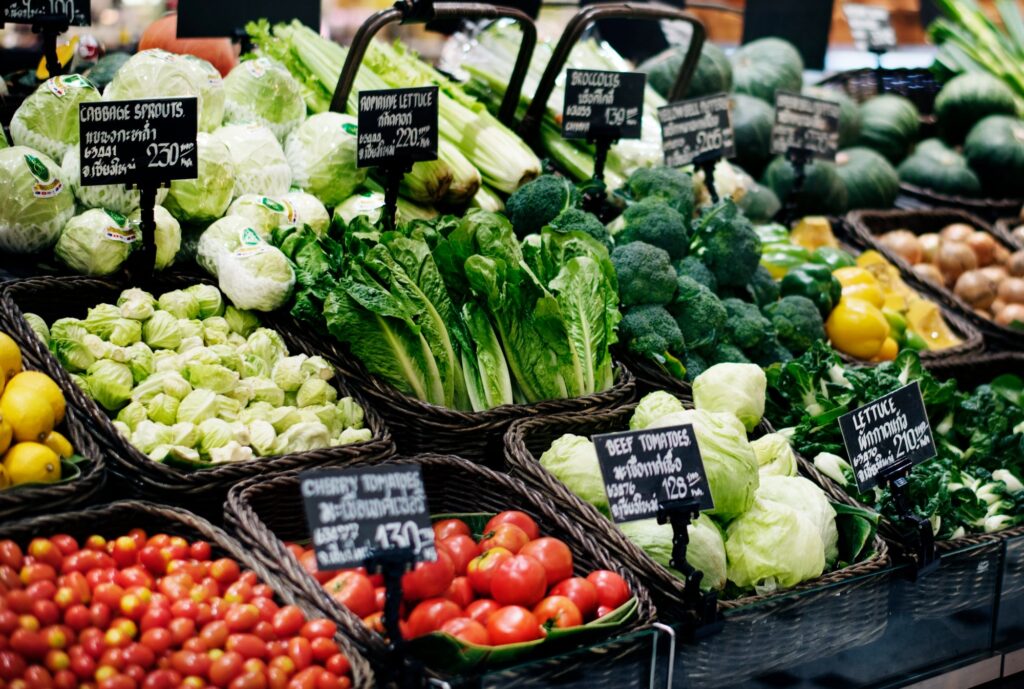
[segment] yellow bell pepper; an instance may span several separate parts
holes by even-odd
[[[886,337],[880,350],[872,359],[873,362],[891,361],[895,359],[899,351],[899,345],[892,337]]]
[[[856,358],[869,360],[878,355],[890,334],[890,325],[881,310],[869,302],[859,299],[852,299],[844,296],[830,315],[825,325],[826,332],[834,348]]]
[[[876,284],[865,284],[853,284],[842,288],[842,296],[854,299],[860,299],[868,302],[878,308],[882,308],[885,303],[885,297],[880,286]]]
[[[803,247],[809,251],[813,251],[824,246],[839,248],[839,244],[834,235],[830,224],[827,218],[820,216],[809,216],[802,219],[790,233],[790,240],[796,244]]]
[[[860,267],[844,267],[833,271],[833,276],[839,281],[843,288],[855,285],[872,285],[880,287],[878,279],[868,270]]]

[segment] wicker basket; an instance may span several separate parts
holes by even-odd
[[[124,534],[131,528],[142,528],[151,533],[158,532],[181,536],[193,540],[206,540],[213,548],[215,557],[226,556],[233,558],[242,566],[253,571],[275,590],[277,601],[299,606],[308,617],[319,618],[323,616],[273,574],[274,567],[268,568],[238,542],[222,530],[190,512],[177,508],[140,501],[121,501],[82,511],[57,513],[0,524],[0,538],[11,538],[25,547],[32,538],[50,534],[63,533],[82,539],[93,534],[100,534],[110,539]],[[369,664],[348,639],[339,632],[334,639],[350,661],[353,686],[365,689],[373,687],[373,676]]]
[[[941,87],[930,70],[922,68],[876,69],[865,68],[838,73],[819,82],[820,86],[838,87],[856,102],[861,103],[882,93],[901,95],[912,101],[923,116],[927,117],[933,113],[935,99]]]
[[[467,412],[449,409],[424,402],[402,393],[379,377],[368,373],[364,366],[333,339],[326,338],[321,344],[337,368],[382,414],[392,434],[399,453],[414,454],[427,450],[441,454],[454,454],[501,469],[502,439],[505,430],[517,419],[535,416],[610,408],[633,401],[636,393],[636,383],[633,375],[626,366],[618,365],[614,387],[603,392],[580,398],[547,401],[528,405],[506,405],[480,412]]]
[[[77,466],[81,474],[74,480],[50,485],[34,484],[12,489],[0,490],[0,521],[39,513],[84,506],[102,490],[107,476],[103,454],[86,428],[85,415],[72,399],[67,399],[65,418],[57,430],[68,438],[76,454],[84,458]],[[35,349],[23,342],[24,335],[15,331],[4,320],[0,311],[0,330],[8,332],[21,349],[24,370],[46,371],[45,362],[38,355]],[[31,336],[33,342],[38,341],[33,332]]]
[[[576,574],[584,574],[597,568],[620,571],[639,600],[638,615],[625,631],[635,629],[654,620],[654,609],[644,581],[610,555],[601,541],[583,525],[575,513],[562,511],[515,479],[460,458],[443,455],[421,455],[414,457],[388,460],[388,462],[421,465],[431,513],[495,513],[509,509],[521,510],[535,519],[542,533],[562,539],[572,549]],[[298,471],[272,477],[250,480],[235,486],[229,494],[225,520],[260,561],[273,568],[311,604],[336,621],[345,632],[355,640],[373,662],[386,662],[386,644],[382,638],[367,628],[359,618],[335,602],[289,551],[282,541],[306,540],[309,534],[299,490]]]
[[[927,211],[856,211],[849,214],[848,218],[864,241],[883,254],[891,261],[902,269],[906,282],[919,292],[932,296],[968,321],[984,335],[987,344],[1006,349],[1024,349],[1024,333],[1001,326],[990,320],[975,313],[971,307],[947,288],[933,285],[917,278],[913,274],[908,263],[880,243],[878,236],[886,232],[897,229],[906,229],[918,235],[938,231],[951,223],[964,223],[987,232],[992,232],[991,226],[975,216],[958,210],[931,210]]]
[[[1009,246],[1016,250],[1024,249],[1024,237],[1018,238],[1013,234],[1014,229],[1020,226],[1024,225],[1024,220],[1018,214],[1011,217],[1001,217],[993,224],[993,230],[997,237]]]
[[[1000,217],[1017,214],[1020,210],[1024,202],[1020,199],[985,199],[962,196],[942,194],[929,189],[901,182],[900,187],[901,194],[916,204],[920,204],[928,208],[945,208],[958,210],[973,214],[983,218],[988,221],[993,221]]]
[[[19,341],[31,341],[30,354],[45,372],[56,380],[70,397],[72,404],[83,410],[91,431],[103,450],[108,453],[120,474],[140,487],[144,494],[153,494],[170,499],[189,500],[202,495],[208,504],[218,504],[232,484],[247,478],[273,472],[324,465],[375,461],[393,454],[393,444],[385,426],[369,404],[339,381],[335,381],[341,396],[352,395],[364,408],[366,424],[374,433],[371,441],[340,447],[260,459],[190,472],[150,460],[119,434],[106,411],[79,389],[69,375],[35,335],[23,317],[24,312],[34,312],[49,322],[62,317],[84,317],[88,308],[104,302],[113,302],[124,286],[111,281],[87,278],[57,278],[43,277],[9,283],[3,287],[0,306],[6,315],[9,328],[17,334]],[[263,316],[263,324],[280,332],[292,352],[316,354],[303,339],[293,336],[301,327],[288,317]],[[148,287],[155,292],[171,290],[201,281],[192,276],[174,275],[158,279]]]

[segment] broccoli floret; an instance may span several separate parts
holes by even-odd
[[[620,333],[630,352],[664,363],[667,353],[678,353],[683,351],[684,339],[676,322],[664,307],[657,305],[641,305],[627,311],[620,322]]]
[[[758,266],[746,287],[747,291],[755,303],[761,307],[776,302],[780,296],[780,285],[763,265]]]
[[[694,351],[688,351],[682,360],[686,370],[686,380],[692,383],[694,379],[705,371],[708,367],[708,363],[701,355]]]
[[[539,231],[565,210],[577,207],[580,201],[580,196],[574,184],[566,178],[554,175],[543,175],[521,187],[510,196],[506,203],[506,213],[512,222],[515,233],[520,237]]]
[[[633,242],[615,248],[610,256],[618,277],[621,304],[628,306],[643,304],[657,304],[664,305],[671,302],[676,290],[676,273],[672,267],[668,253],[661,249],[643,242]]]
[[[701,260],[694,256],[687,256],[687,257],[673,264],[678,276],[683,277],[689,277],[706,287],[713,292],[717,292],[717,281],[714,276]]]
[[[706,350],[704,355],[708,357],[708,362],[712,364],[725,363],[751,363],[750,361],[739,348],[732,344],[725,342],[720,342],[716,347],[710,350]]]
[[[575,208],[571,208],[564,211],[547,226],[559,232],[581,231],[600,241],[611,252],[613,245],[610,233],[603,223],[593,214],[576,208]]]
[[[689,247],[689,227],[687,219],[673,208],[663,201],[655,199],[648,199],[631,205],[624,213],[625,227],[618,241],[623,244],[635,241],[643,241],[666,250],[672,259],[680,259],[687,255]]]
[[[752,225],[738,210],[732,200],[726,198],[704,213],[696,227],[691,248],[714,274],[720,287],[740,287],[746,285],[759,265],[761,257],[761,242]]]
[[[772,323],[763,316],[756,305],[733,298],[728,298],[722,301],[727,313],[727,317],[724,328],[726,339],[744,351],[754,348],[765,338],[774,333]]]
[[[823,320],[816,305],[807,296],[791,295],[765,307],[763,312],[771,321],[782,345],[795,355],[800,355],[807,351],[814,343],[826,339]]]
[[[691,175],[670,167],[654,167],[652,168],[639,168],[627,180],[626,187],[631,197],[637,201],[649,198],[659,199],[667,203],[688,219],[693,215],[695,204],[694,183]]]
[[[764,339],[755,347],[745,352],[746,356],[754,363],[765,369],[775,363],[791,361],[793,357],[791,353],[782,345],[777,337],[773,335]]]
[[[667,309],[674,316],[688,345],[692,347],[701,347],[714,344],[726,321],[727,313],[723,304],[713,292],[690,277],[683,276],[677,279],[677,294],[675,300]]]

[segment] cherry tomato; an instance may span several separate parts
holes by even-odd
[[[294,637],[288,641],[288,648],[287,655],[294,663],[296,668],[301,671],[309,667],[312,663],[312,652],[311,643],[309,639],[302,637]]]
[[[11,681],[21,677],[27,668],[27,665],[23,657],[12,651],[0,651],[0,679]]]
[[[447,621],[440,627],[439,631],[447,633],[460,640],[467,643],[479,645],[491,645],[490,638],[485,626],[476,620],[466,617],[456,617]]]
[[[480,542],[480,548],[484,551],[496,547],[502,547],[507,549],[513,553],[518,553],[520,549],[530,541],[529,537],[523,529],[511,523],[503,523],[497,525],[493,531],[487,531],[485,537]]]
[[[32,615],[38,620],[41,625],[51,625],[56,623],[60,616],[60,609],[52,600],[38,599],[33,602],[32,611]]]
[[[37,665],[33,665],[26,669],[23,678],[28,689],[51,689],[52,685],[52,677],[49,671],[45,667]]]
[[[274,617],[280,608],[271,597],[254,596],[251,602],[257,609],[260,615],[260,620],[265,622],[272,623]]]
[[[462,534],[449,537],[440,543],[446,550],[452,559],[456,576],[460,576],[465,574],[469,562],[483,552],[481,548],[469,535]]]
[[[323,585],[328,594],[336,601],[361,618],[368,615],[376,610],[376,604],[374,587],[367,576],[354,572],[343,572]]]
[[[437,630],[448,620],[462,616],[462,611],[460,607],[451,601],[443,598],[432,598],[419,603],[412,611],[408,619],[410,635],[414,638],[427,634]]]
[[[468,577],[460,576],[453,579],[452,583],[442,596],[443,597],[457,604],[460,608],[464,609],[473,601],[474,597],[472,586],[469,581]]]
[[[383,611],[377,611],[362,619],[364,625],[370,630],[382,635],[386,635],[386,630],[384,629],[383,618]]]
[[[386,604],[386,588],[382,586],[375,588],[375,611],[382,611]]]
[[[126,589],[137,587],[142,587],[148,589],[153,589],[156,583],[153,577],[146,568],[140,565],[136,565],[120,570],[115,574],[114,582]]]
[[[289,605],[281,608],[275,614],[272,623],[276,634],[280,637],[288,637],[297,634],[305,622],[305,617],[301,610],[296,606]]]
[[[161,654],[171,647],[174,641],[172,633],[168,629],[162,628],[156,628],[145,631],[140,638],[140,643],[150,649],[157,654]]]
[[[577,606],[569,598],[562,596],[548,596],[538,603],[533,612],[539,623],[543,625],[551,620],[551,626],[558,628],[565,628],[578,626],[583,623],[583,617]]]
[[[321,637],[333,639],[337,631],[337,626],[333,621],[322,619],[306,622],[303,626],[300,631],[301,636],[310,640]]]
[[[204,676],[209,672],[212,662],[206,654],[185,650],[175,652],[170,656],[171,666],[173,669],[185,676]]]
[[[171,622],[168,628],[176,645],[182,645],[195,634],[196,624],[194,620],[187,618],[176,617]]]
[[[402,579],[403,598],[408,601],[421,600],[441,595],[449,587],[455,574],[455,569],[451,558],[444,550],[438,549],[437,554],[437,560],[433,562],[419,562],[412,571],[405,574]]]
[[[494,599],[502,605],[514,605],[533,606],[543,598],[546,590],[546,575],[543,566],[534,558],[527,555],[515,555],[501,563],[494,571],[491,583],[491,592]]]
[[[316,689],[318,681],[323,670],[318,667],[309,667],[297,673],[292,679],[289,684],[289,689]]]
[[[539,538],[539,528],[535,521],[528,515],[520,511],[510,510],[499,513],[491,518],[485,526],[484,533],[489,533],[495,530],[498,525],[505,523],[509,523],[514,524],[522,529],[527,535],[530,541]]]
[[[59,548],[51,541],[45,538],[34,538],[29,544],[26,554],[32,557],[36,562],[48,565],[55,569],[60,568],[63,560],[63,555]]]
[[[151,667],[156,661],[156,655],[152,649],[141,643],[134,643],[122,651],[123,661],[129,665],[136,665],[145,668]]]
[[[169,552],[163,551],[159,548],[151,544],[148,544],[139,550],[138,556],[137,560],[147,571],[154,575],[159,576],[165,574],[171,559]]]
[[[19,545],[10,539],[5,539],[0,542],[0,564],[11,568],[15,570],[20,570],[24,563],[24,558],[23,553]]]
[[[27,629],[22,628],[15,630],[10,636],[9,641],[10,649],[30,659],[42,659],[49,649],[45,639],[42,634],[37,631],[31,631]]]
[[[78,678],[83,679],[92,678],[96,668],[95,660],[88,654],[83,653],[79,655],[72,655],[70,668]]]
[[[226,687],[236,677],[242,674],[243,670],[244,659],[241,654],[232,651],[228,651],[212,662],[209,671],[209,678],[212,683],[219,687]]]
[[[598,570],[589,574],[586,579],[596,586],[599,605],[614,610],[630,599],[631,595],[627,582],[617,573],[607,570]]]
[[[26,587],[36,582],[48,580],[52,581],[56,579],[57,573],[55,568],[48,564],[40,562],[36,562],[31,564],[27,564],[22,567],[19,573],[19,577],[22,583]],[[54,551],[59,553],[54,545],[50,544]]]
[[[129,536],[121,536],[114,540],[112,549],[110,553],[118,567],[122,569],[134,565],[137,561],[140,550],[135,540]]]
[[[311,648],[313,652],[313,656],[315,660],[322,663],[332,656],[338,653],[338,647],[336,642],[331,639],[321,637],[311,640]]]
[[[55,672],[53,678],[53,685],[55,689],[76,689],[78,686],[78,681],[74,673],[66,669]]]
[[[520,554],[529,555],[538,560],[545,569],[548,588],[572,576],[573,572],[573,560],[571,551],[565,543],[557,538],[545,537],[530,541],[520,550]]]
[[[261,672],[246,672],[233,680],[230,684],[228,689],[267,689],[267,679],[265,674]]]
[[[470,562],[467,568],[467,575],[474,590],[480,596],[491,597],[491,584],[494,571],[503,562],[513,557],[512,553],[504,548],[495,548],[484,552]]]
[[[260,616],[259,609],[254,605],[250,603],[235,606],[228,610],[225,616],[224,621],[231,633],[247,632],[253,629],[260,621]]]
[[[550,596],[564,596],[572,600],[585,620],[590,619],[595,615],[598,605],[598,596],[596,586],[585,578],[579,577],[574,577],[561,581],[550,590]]]
[[[328,671],[336,675],[341,676],[348,675],[351,669],[350,663],[345,655],[341,653],[336,653],[326,660],[325,667]]]
[[[303,553],[299,558],[299,560],[304,569],[322,585],[334,577],[333,572],[321,572],[317,566],[315,553],[312,549]]]
[[[142,616],[139,623],[139,627],[143,632],[160,627],[167,627],[174,616],[169,608],[155,607],[151,605]]]
[[[262,658],[266,656],[266,641],[253,634],[233,634],[228,637],[225,647],[227,651],[236,651],[246,659],[253,658]]]
[[[189,556],[195,560],[206,561],[210,559],[212,552],[210,544],[205,541],[196,541],[189,545]]]
[[[132,538],[140,549],[147,544],[147,534],[142,528],[134,528],[129,531],[127,535]]]
[[[543,637],[543,631],[532,612],[520,606],[506,606],[493,613],[486,624],[488,634],[493,645],[503,645],[530,641]]]
[[[124,589],[115,583],[111,582],[102,583],[95,587],[93,597],[94,601],[104,605],[112,610],[119,609],[121,599],[125,594]]]
[[[453,518],[454,519],[446,519],[438,521],[433,524],[434,537],[437,542],[443,541],[452,536],[460,535],[472,536],[472,532],[467,524],[461,520]]]

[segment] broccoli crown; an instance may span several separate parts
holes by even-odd
[[[636,241],[643,241],[666,250],[672,259],[682,259],[689,251],[689,232],[687,219],[663,201],[655,199],[647,199],[631,205],[624,213],[625,227],[619,240],[621,244]]]
[[[706,360],[701,355],[694,351],[687,351],[683,358],[683,363],[686,369],[686,373],[685,377],[687,381],[692,383],[694,379],[705,371],[709,366]]]
[[[580,201],[580,196],[575,186],[569,179],[554,175],[542,175],[521,187],[510,196],[506,203],[506,213],[512,222],[515,233],[520,237],[539,231],[565,210],[576,207]]]
[[[710,364],[727,363],[751,363],[750,361],[739,348],[732,344],[725,342],[720,342],[714,349],[707,350],[706,354],[709,358]]]
[[[704,213],[697,227],[691,247],[715,276],[720,287],[740,287],[746,285],[756,270],[761,260],[761,241],[750,222],[738,210],[732,200],[727,198],[720,202]]]
[[[822,317],[815,303],[805,296],[791,295],[765,307],[763,312],[771,321],[782,345],[795,355],[800,355],[807,351],[815,342],[825,340],[826,336]]]
[[[627,344],[628,350],[639,355],[663,362],[667,353],[684,351],[684,339],[676,322],[664,307],[657,305],[641,305],[627,311],[620,322],[620,333]]]
[[[734,298],[728,298],[722,301],[727,313],[724,329],[727,340],[741,349],[746,350],[754,348],[766,337],[774,333],[771,321],[763,316],[756,305]]]
[[[548,227],[560,232],[582,231],[600,242],[611,251],[613,244],[610,233],[603,223],[594,214],[575,208],[565,210],[549,223]]]
[[[775,280],[767,269],[762,265],[758,265],[750,280],[747,285],[747,290],[755,303],[763,307],[766,305],[771,304],[779,299],[781,291],[780,283]]]
[[[626,187],[631,197],[637,201],[649,198],[659,199],[667,203],[686,218],[692,217],[695,205],[694,183],[691,175],[669,167],[638,168],[626,181]]]
[[[674,316],[689,347],[702,347],[714,344],[727,319],[727,311],[717,296],[706,287],[689,277],[684,276],[677,279],[677,296],[668,311]]]
[[[752,362],[764,368],[766,368],[776,363],[790,361],[793,357],[789,350],[781,343],[779,339],[773,335],[765,338],[756,346],[745,353]]]
[[[664,305],[671,302],[676,290],[676,273],[672,267],[668,253],[661,249],[643,242],[633,242],[629,244],[617,246],[610,255],[618,277],[620,298],[623,305],[628,306],[640,304],[657,304]]]
[[[717,281],[711,272],[697,256],[688,256],[673,264],[678,276],[683,277],[689,277],[708,288],[713,292],[717,292]]]

